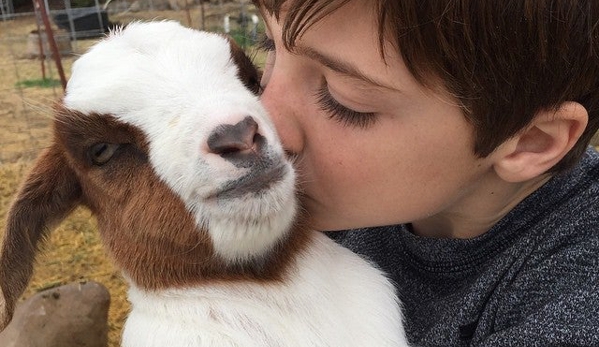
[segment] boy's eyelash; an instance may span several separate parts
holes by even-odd
[[[365,129],[372,125],[376,120],[376,114],[372,113],[365,113],[352,110],[344,106],[333,98],[328,89],[328,85],[324,79],[320,88],[315,95],[319,107],[324,111],[330,114],[330,118],[336,120],[346,126],[354,126],[360,128]],[[274,40],[263,35],[257,43],[257,48],[264,51],[269,52],[275,51],[275,45]]]
[[[266,35],[262,35],[262,36],[256,45],[258,49],[268,52],[275,51],[275,47],[274,40],[270,38],[269,39]]]
[[[334,99],[330,93],[326,81],[323,81],[321,88],[317,91],[315,95],[318,104],[321,109],[322,110],[330,114],[330,118],[338,121],[344,125],[357,127],[363,129],[365,129],[374,124],[376,120],[376,114],[371,112],[365,113],[352,110],[344,106]]]

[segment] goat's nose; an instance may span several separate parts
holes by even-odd
[[[235,125],[226,124],[217,126],[210,135],[207,141],[208,147],[211,153],[219,155],[225,159],[229,160],[242,159],[249,156],[255,156],[260,152],[265,141],[264,137],[258,133],[258,125],[252,117],[248,116]]]

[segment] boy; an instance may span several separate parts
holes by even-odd
[[[599,0],[548,1],[366,0],[322,1],[266,0],[256,1],[265,19],[268,34],[264,46],[270,51],[264,71],[262,101],[271,114],[287,151],[296,158],[303,201],[315,229],[326,231],[354,229],[330,235],[349,248],[372,259],[395,281],[404,309],[408,338],[414,346],[599,346],[599,155],[587,145],[599,126]]]

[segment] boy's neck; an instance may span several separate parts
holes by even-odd
[[[526,182],[510,183],[497,179],[486,184],[481,183],[474,191],[465,194],[462,199],[451,208],[429,217],[412,223],[412,231],[418,236],[434,238],[448,238],[467,239],[480,236],[490,229],[524,199],[547,182],[552,176],[547,174]]]

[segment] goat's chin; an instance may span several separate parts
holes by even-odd
[[[207,208],[203,209],[201,218],[206,226],[216,251],[221,256],[229,261],[235,262],[249,260],[266,254],[278,243],[285,239],[296,217],[297,205],[296,198],[294,193],[295,181],[293,172],[289,169],[282,179],[259,191],[224,197],[212,201]]]

